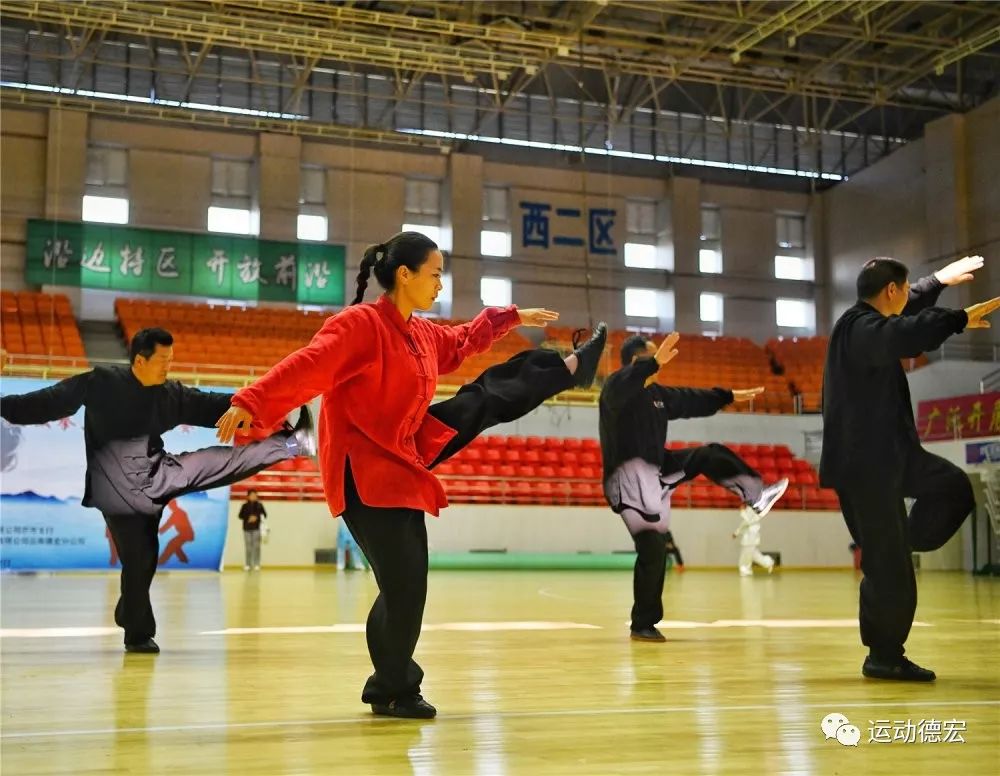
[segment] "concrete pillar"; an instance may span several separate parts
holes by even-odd
[[[85,189],[88,141],[88,114],[76,111],[51,109],[48,114],[48,129],[46,155],[45,217],[49,219],[80,221],[82,213],[82,199]]]
[[[677,330],[692,333],[701,332],[699,294],[701,283],[698,277],[698,258],[701,229],[701,203],[700,180],[675,176],[671,182],[670,207],[673,238],[675,314]]]
[[[480,281],[482,273],[482,263],[480,259],[480,234],[482,229],[483,165],[482,156],[452,153],[449,157],[448,171],[443,198],[444,210],[443,222],[445,231],[451,233],[453,260],[449,262],[449,270],[452,277],[452,318],[472,318],[483,308],[480,297]]]
[[[260,237],[264,239],[295,241],[297,237],[297,221],[299,209],[301,156],[301,140],[298,136],[264,133],[259,135],[259,170],[258,193]]]
[[[451,251],[458,255],[470,257],[479,257],[482,223],[483,161],[481,156],[453,153],[449,156],[448,177],[445,183],[444,200],[444,225],[446,230],[450,228],[452,237]]]
[[[815,290],[816,329],[817,335],[828,335],[835,321],[833,305],[834,295],[832,268],[827,246],[825,210],[822,198],[817,193],[810,196],[810,202],[807,220],[807,250],[813,257],[816,283]]]

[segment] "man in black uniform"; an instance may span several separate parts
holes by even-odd
[[[969,479],[959,467],[922,449],[915,425],[907,379],[900,361],[937,348],[948,338],[968,328],[989,327],[984,318],[1000,306],[1000,297],[959,311],[934,306],[944,286],[967,282],[984,261],[979,256],[964,258],[910,285],[906,266],[890,258],[875,258],[865,264],[857,279],[858,301],[839,318],[832,332],[825,366],[823,396],[824,437],[820,470],[820,484],[837,490],[847,527],[861,549],[860,626],[862,642],[870,649],[861,671],[868,678],[933,681],[936,675],[904,658],[904,645],[915,615],[917,595],[911,552],[936,550],[951,538],[976,504]],[[903,498],[916,498],[908,518]]]
[[[40,424],[70,416],[85,406],[84,429],[87,465],[84,504],[102,511],[121,560],[121,595],[115,610],[115,623],[124,629],[125,651],[156,653],[155,624],[149,593],[158,558],[158,527],[165,504],[184,494],[231,484],[280,461],[296,456],[315,454],[315,438],[308,410],[303,408],[297,426],[277,433],[264,440],[238,447],[212,447],[177,455],[164,452],[161,434],[181,424],[210,427],[230,408],[230,394],[203,392],[166,378],[173,356],[173,337],[164,329],[152,328],[137,332],[130,345],[130,367],[100,366],[41,390],[0,399],[0,417],[13,424]]]
[[[760,475],[729,449],[717,443],[674,451],[666,450],[668,420],[711,416],[733,401],[748,401],[762,392],[763,387],[743,390],[669,388],[653,383],[657,371],[677,354],[673,348],[679,338],[676,333],[667,337],[659,348],[639,335],[626,339],[621,350],[622,368],[609,377],[600,394],[599,417],[605,497],[612,509],[622,517],[633,538],[637,554],[634,571],[634,601],[630,634],[633,640],[661,642],[666,640],[655,626],[663,616],[662,597],[669,530],[670,494],[673,489],[701,474],[738,495],[745,504],[762,516],[768,513],[787,488],[787,479],[765,486]]]

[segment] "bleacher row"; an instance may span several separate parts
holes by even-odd
[[[775,373],[768,353],[747,338],[718,336],[682,335],[677,356],[663,371],[663,383],[700,388],[724,387],[743,388],[764,386],[766,390],[752,405],[732,404],[725,411],[788,414],[794,413],[794,396],[787,379]],[[620,367],[620,347],[633,332],[617,330],[610,333],[609,342],[599,369],[599,377],[605,377]],[[573,329],[564,327],[550,327],[546,333],[546,345],[567,353],[571,350]],[[666,334],[647,334],[658,343]]]
[[[435,469],[452,503],[574,505],[603,505],[601,456],[598,442],[594,439],[506,436],[482,436],[455,457]],[[816,474],[809,462],[796,458],[786,446],[739,444],[729,445],[769,482],[788,477],[791,485],[777,509],[839,510],[835,492],[819,488]],[[265,500],[323,500],[322,478],[311,459],[296,459],[280,464],[232,487],[233,498],[241,498],[252,488]],[[678,488],[673,497],[673,506],[680,508],[737,508],[740,500],[734,495],[701,477]],[[670,442],[669,449],[680,449],[698,444],[693,442]]]
[[[308,342],[328,313],[287,308],[250,307],[120,298],[114,304],[125,342],[140,329],[149,326],[167,327],[175,336],[175,361],[178,367],[192,366],[244,379],[261,373],[294,350]],[[823,362],[827,345],[826,337],[771,339],[764,348],[745,338],[683,335],[677,358],[664,370],[664,383],[696,387],[766,387],[765,393],[748,404],[730,405],[726,411],[786,414],[796,412],[796,401],[804,412],[819,412]],[[21,355],[21,363],[43,363],[53,357],[71,366],[87,364],[80,335],[67,296],[3,292],[2,308],[3,346],[9,353]],[[486,368],[532,346],[520,332],[512,331],[486,353],[467,359],[457,371],[439,378],[443,385],[462,385]],[[598,377],[605,377],[619,367],[619,350],[630,331],[613,331],[601,362]],[[572,327],[549,327],[543,345],[567,354],[572,348]],[[911,368],[927,362],[922,358],[906,365]],[[650,334],[655,340],[664,335]]]
[[[0,290],[0,344],[9,353],[25,356],[20,362],[30,364],[46,364],[53,356],[72,366],[88,367],[83,344],[69,299],[64,295],[52,295],[25,291],[13,292]]]
[[[325,314],[282,308],[256,308],[129,299],[116,300],[116,310],[125,340],[144,327],[156,325],[169,328],[176,336],[175,359],[179,364],[207,365],[224,368],[228,373],[251,375],[269,367],[289,353],[305,344],[321,324]],[[774,340],[764,349],[746,338],[687,335],[682,338],[679,356],[668,366],[668,382],[697,387],[748,387],[763,385],[767,391],[752,404],[731,405],[727,411],[787,414],[795,411],[795,394],[800,392],[799,385],[812,390],[821,372],[826,338]],[[456,372],[440,377],[441,384],[462,385],[475,377],[484,369],[532,346],[529,340],[515,330],[494,345],[490,352],[469,358]],[[620,347],[631,331],[613,331],[597,372],[601,379],[618,368]],[[572,350],[572,327],[549,327],[543,345],[567,353]],[[818,399],[809,398],[808,408],[818,411]],[[439,321],[447,325],[458,321]],[[786,368],[779,359],[789,362]]]

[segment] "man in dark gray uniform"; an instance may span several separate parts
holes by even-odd
[[[173,499],[188,493],[229,485],[287,458],[315,454],[315,437],[309,412],[303,407],[298,424],[260,441],[237,447],[217,446],[177,455],[165,452],[161,435],[180,424],[214,428],[220,416],[230,408],[230,394],[203,392],[166,378],[173,356],[173,337],[164,329],[152,328],[137,332],[130,345],[130,367],[99,366],[43,390],[0,398],[0,417],[13,424],[40,424],[70,416],[85,406],[84,430],[87,466],[83,504],[102,511],[121,560],[121,595],[115,610],[115,622],[124,629],[125,651],[155,653],[160,649],[153,639],[156,627],[149,594],[158,559],[158,527],[164,507]]]
[[[669,530],[671,492],[681,484],[702,475],[739,496],[742,502],[762,517],[766,515],[787,489],[787,479],[766,486],[761,476],[724,445],[712,444],[673,451],[665,450],[669,420],[711,416],[733,401],[748,401],[763,391],[763,387],[739,390],[664,387],[653,382],[659,369],[674,357],[678,334],[671,334],[659,348],[638,334],[626,340],[621,349],[622,368],[609,377],[601,392],[599,404],[600,439],[603,459],[605,496],[613,511],[620,515],[633,538],[637,555],[634,569],[631,638],[638,641],[662,642],[666,640],[655,626],[663,616],[662,597]]]

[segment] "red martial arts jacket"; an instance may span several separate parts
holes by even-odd
[[[473,321],[457,326],[443,326],[413,315],[407,322],[384,294],[376,303],[351,306],[328,318],[309,344],[285,358],[254,383],[236,393],[231,403],[252,413],[254,428],[271,428],[281,423],[288,412],[323,394],[319,424],[319,457],[326,498],[333,515],[341,515],[345,508],[344,486],[345,464],[349,455],[359,496],[367,506],[412,508],[436,515],[448,504],[441,484],[426,467],[456,432],[426,413],[435,392],[438,375],[455,371],[466,357],[483,352],[520,322],[516,306],[484,309]]]

